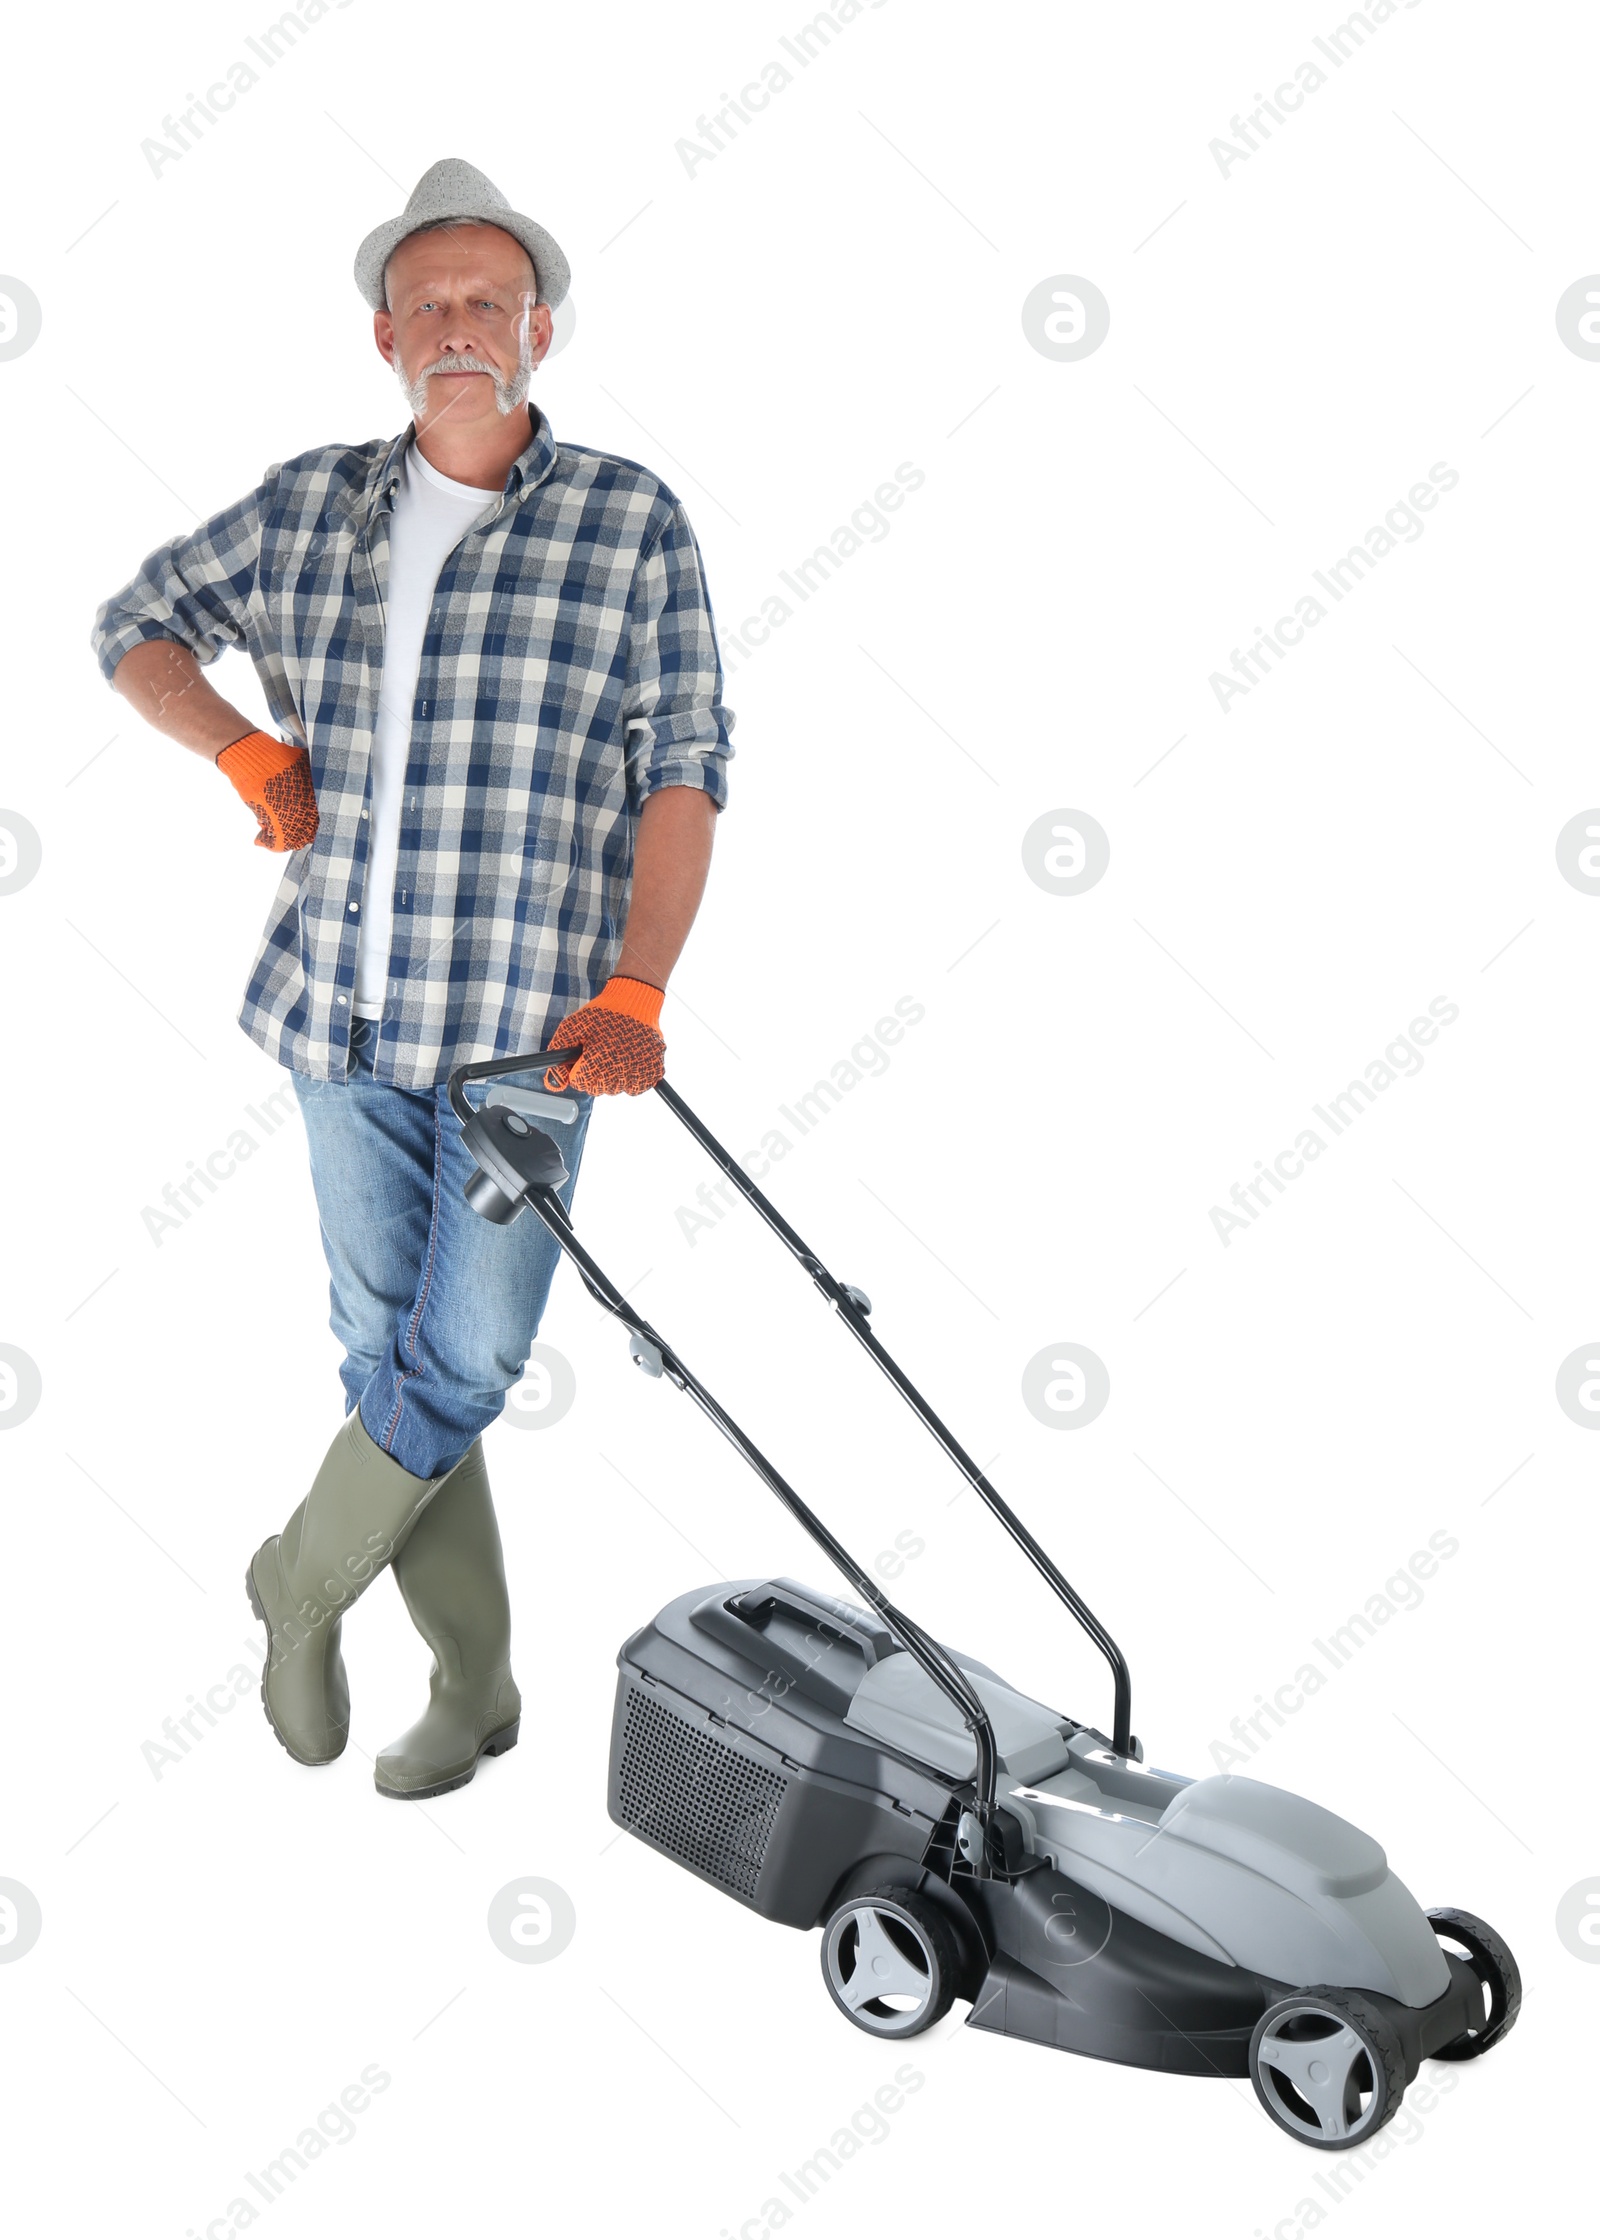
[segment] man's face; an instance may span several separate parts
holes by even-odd
[[[512,236],[490,225],[462,225],[409,236],[393,254],[384,274],[388,308],[373,315],[378,350],[393,367],[419,427],[447,419],[461,425],[514,412],[526,404],[533,371],[551,339],[551,311],[535,303],[536,279],[527,253]]]

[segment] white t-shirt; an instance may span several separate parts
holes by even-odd
[[[410,744],[411,722],[423,643],[442,565],[467,530],[498,501],[499,493],[457,482],[432,467],[412,442],[404,454],[391,523],[382,684],[372,752],[370,816],[372,825],[358,940],[354,1010],[358,1016],[377,1018],[384,1009],[403,791]]]

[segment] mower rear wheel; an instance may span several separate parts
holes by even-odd
[[[1438,2051],[1434,2058],[1447,2061],[1475,2059],[1503,2039],[1515,2023],[1520,2008],[1522,1991],[1519,1969],[1507,1945],[1485,1921],[1458,1908],[1434,1908],[1426,1915],[1442,1945],[1455,1946],[1475,1972],[1488,2002],[1483,2022]]]
[[[905,2038],[927,2030],[950,2010],[959,1977],[959,1959],[953,1934],[940,1909],[912,1889],[888,1886],[854,1896],[835,1910],[824,1927],[821,1954],[823,1978],[836,2005],[855,2026],[880,2038]]]

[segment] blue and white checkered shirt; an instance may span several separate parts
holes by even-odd
[[[458,1064],[539,1049],[564,1014],[600,991],[620,950],[631,888],[635,821],[646,797],[663,786],[694,786],[725,806],[731,725],[699,547],[675,494],[636,462],[556,440],[542,411],[492,513],[464,536],[442,567],[420,658],[399,838],[387,999],[372,1055],[374,1079],[409,1089],[432,1088]],[[91,641],[104,676],[141,640],[173,638],[208,665],[229,645],[248,651],[278,729],[309,749],[320,822],[314,843],[289,857],[247,986],[239,1025],[277,1061],[316,1080],[343,1080],[348,1067],[360,909],[371,828],[370,762],[383,664],[390,520],[409,427],[397,438],[317,449],[270,468],[250,496],[147,557],[134,579],[98,609]]]

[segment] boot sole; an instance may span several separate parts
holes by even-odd
[[[465,1771],[425,1788],[415,1789],[398,1789],[386,1787],[375,1778],[376,1794],[400,1801],[418,1801],[438,1796],[466,1785],[473,1779],[482,1758],[500,1756],[517,1745],[520,1727],[520,1715],[511,1724],[488,1738],[479,1747],[471,1766]]]
[[[245,1575],[246,1591],[254,1614],[265,1630],[268,1638],[267,1658],[263,1668],[259,1691],[264,1713],[271,1730],[285,1752],[298,1764],[313,1768],[333,1763],[342,1752],[345,1745],[342,1741],[339,1750],[331,1757],[323,1759],[308,1758],[294,1748],[277,1724],[268,1701],[265,1683],[271,1660],[272,1627],[253,1580],[253,1557]]]

